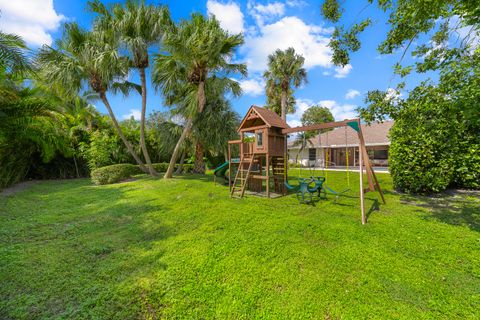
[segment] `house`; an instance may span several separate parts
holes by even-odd
[[[359,144],[358,135],[348,127],[334,129],[316,136],[301,143],[295,143],[295,139],[290,139],[288,143],[289,163],[299,163],[303,166],[310,166],[323,167],[327,165],[330,167],[347,166],[347,159],[349,166],[358,166],[358,150]],[[372,165],[377,166],[388,166],[388,152],[390,144],[388,134],[394,122],[392,121],[387,121],[380,123],[373,123],[369,125],[362,125],[362,130],[368,152]],[[302,144],[305,145],[302,151]]]

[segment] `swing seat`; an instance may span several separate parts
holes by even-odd
[[[327,193],[327,192],[334,195],[335,196],[335,200],[334,202],[336,203],[340,196],[349,191],[350,191],[350,188],[347,188],[341,191],[342,192],[337,192],[334,190],[325,185],[323,187],[325,194],[325,198]]]
[[[300,186],[298,185],[291,185],[286,181],[285,180],[284,184],[288,191],[296,191],[298,190]]]
[[[297,198],[300,203],[312,203],[313,201],[312,193],[308,190],[311,189],[308,187],[309,185],[312,181],[308,179],[299,179],[299,187],[296,193]]]
[[[337,196],[337,197],[351,190],[349,189],[351,188],[347,188],[339,192],[336,191],[332,189],[327,186],[324,186],[325,189],[330,193]]]
[[[297,185],[290,185],[287,180],[286,182],[285,180],[284,184],[288,191],[296,192],[300,189],[301,183],[307,182],[309,179],[302,178],[298,178],[299,182],[299,184]]]
[[[309,186],[308,191],[311,193],[317,193],[317,195],[319,199],[322,198],[322,194],[323,194],[323,198],[326,199],[326,193],[323,187],[323,185],[326,179],[325,177],[311,177],[311,180],[314,184],[314,186],[310,188]]]

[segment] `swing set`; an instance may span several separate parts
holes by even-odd
[[[382,201],[385,205],[385,199],[369,159],[359,119],[354,119],[327,123],[300,127],[283,129],[282,133],[286,134],[298,132],[314,131],[318,131],[319,146],[323,149],[322,176],[316,176],[315,171],[315,166],[310,166],[310,178],[303,178],[299,167],[298,179],[299,181],[298,185],[290,185],[288,182],[288,177],[285,177],[285,185],[288,190],[296,192],[298,200],[302,203],[313,202],[313,194],[317,194],[319,200],[323,194],[325,199],[327,194],[331,194],[335,196],[335,202],[343,195],[347,193],[351,190],[350,181],[350,162],[347,129],[351,128],[357,133],[359,141],[359,167],[360,189],[360,196],[362,220],[362,224],[366,224],[366,217],[364,203],[364,196],[366,192],[378,191]],[[326,133],[326,143],[324,148],[322,148],[321,133],[321,129],[334,129],[332,128],[344,127],[345,131],[345,164],[346,170],[347,188],[340,191],[335,190],[329,185],[328,172],[331,161],[330,155],[332,148],[328,143],[328,130]],[[363,188],[363,177],[364,169],[367,175],[368,188]],[[304,135],[304,146],[306,138]],[[314,187],[310,187],[313,183]]]
[[[312,201],[313,196],[322,197],[332,193],[336,198],[350,191],[350,171],[348,143],[346,133],[349,128],[355,131],[359,140],[359,156],[360,200],[362,219],[362,224],[366,223],[366,217],[364,203],[364,196],[366,192],[378,191],[384,204],[385,199],[368,157],[364,139],[361,128],[360,119],[354,119],[292,128],[273,111],[256,106],[251,106],[237,130],[240,136],[238,140],[232,140],[228,142],[228,161],[217,171],[227,178],[231,198],[243,198],[245,194],[263,196],[269,198],[285,195],[289,191],[295,191],[300,202]],[[322,168],[322,176],[316,176],[315,167],[310,168],[310,178],[302,178],[300,167],[298,185],[289,185],[288,180],[288,157],[287,136],[292,133],[312,131],[321,131],[345,126],[345,146],[347,161],[347,188],[338,192],[329,185],[328,172],[330,160],[328,140]],[[363,178],[365,170],[369,187],[364,188]],[[239,150],[237,159],[233,154],[235,149]],[[254,140],[247,139],[249,135],[253,136]],[[231,148],[237,144],[239,148]],[[222,168],[226,172],[220,172]]]

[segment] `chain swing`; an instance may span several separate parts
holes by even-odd
[[[350,184],[349,159],[348,139],[347,130],[347,126],[345,126],[345,142],[346,158],[346,162],[347,180],[347,184],[348,188],[350,188]]]
[[[350,190],[350,184],[349,169],[348,160],[349,162],[348,155],[347,134],[346,130],[347,128],[345,126],[345,141],[346,159],[347,163],[346,167],[347,171],[347,183],[348,187],[345,189],[339,192],[336,191],[331,188],[326,184],[322,185],[325,190],[325,191],[331,194],[335,195],[335,202],[337,201],[340,195],[342,195]],[[326,133],[326,152],[325,163],[325,178],[327,182],[328,180],[328,171],[329,159],[329,155],[331,148],[329,148],[328,141],[328,130]]]

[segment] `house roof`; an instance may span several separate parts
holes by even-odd
[[[311,142],[307,144],[307,148],[322,147],[345,147],[345,145],[352,146],[359,146],[359,140],[356,132],[350,128],[341,127],[321,134],[320,137],[318,135],[308,140]],[[373,123],[369,125],[362,124],[361,127],[366,146],[372,146],[389,145],[390,141],[388,137],[388,133],[395,121],[386,121],[381,123]],[[288,146],[291,148],[298,148],[297,146],[293,146],[293,141],[289,141]]]
[[[283,129],[289,128],[288,124],[277,114],[274,112],[265,108],[260,107],[256,106],[251,106],[248,112],[247,112],[238,129],[238,131],[251,127],[259,126],[264,124],[269,127],[275,127]]]

